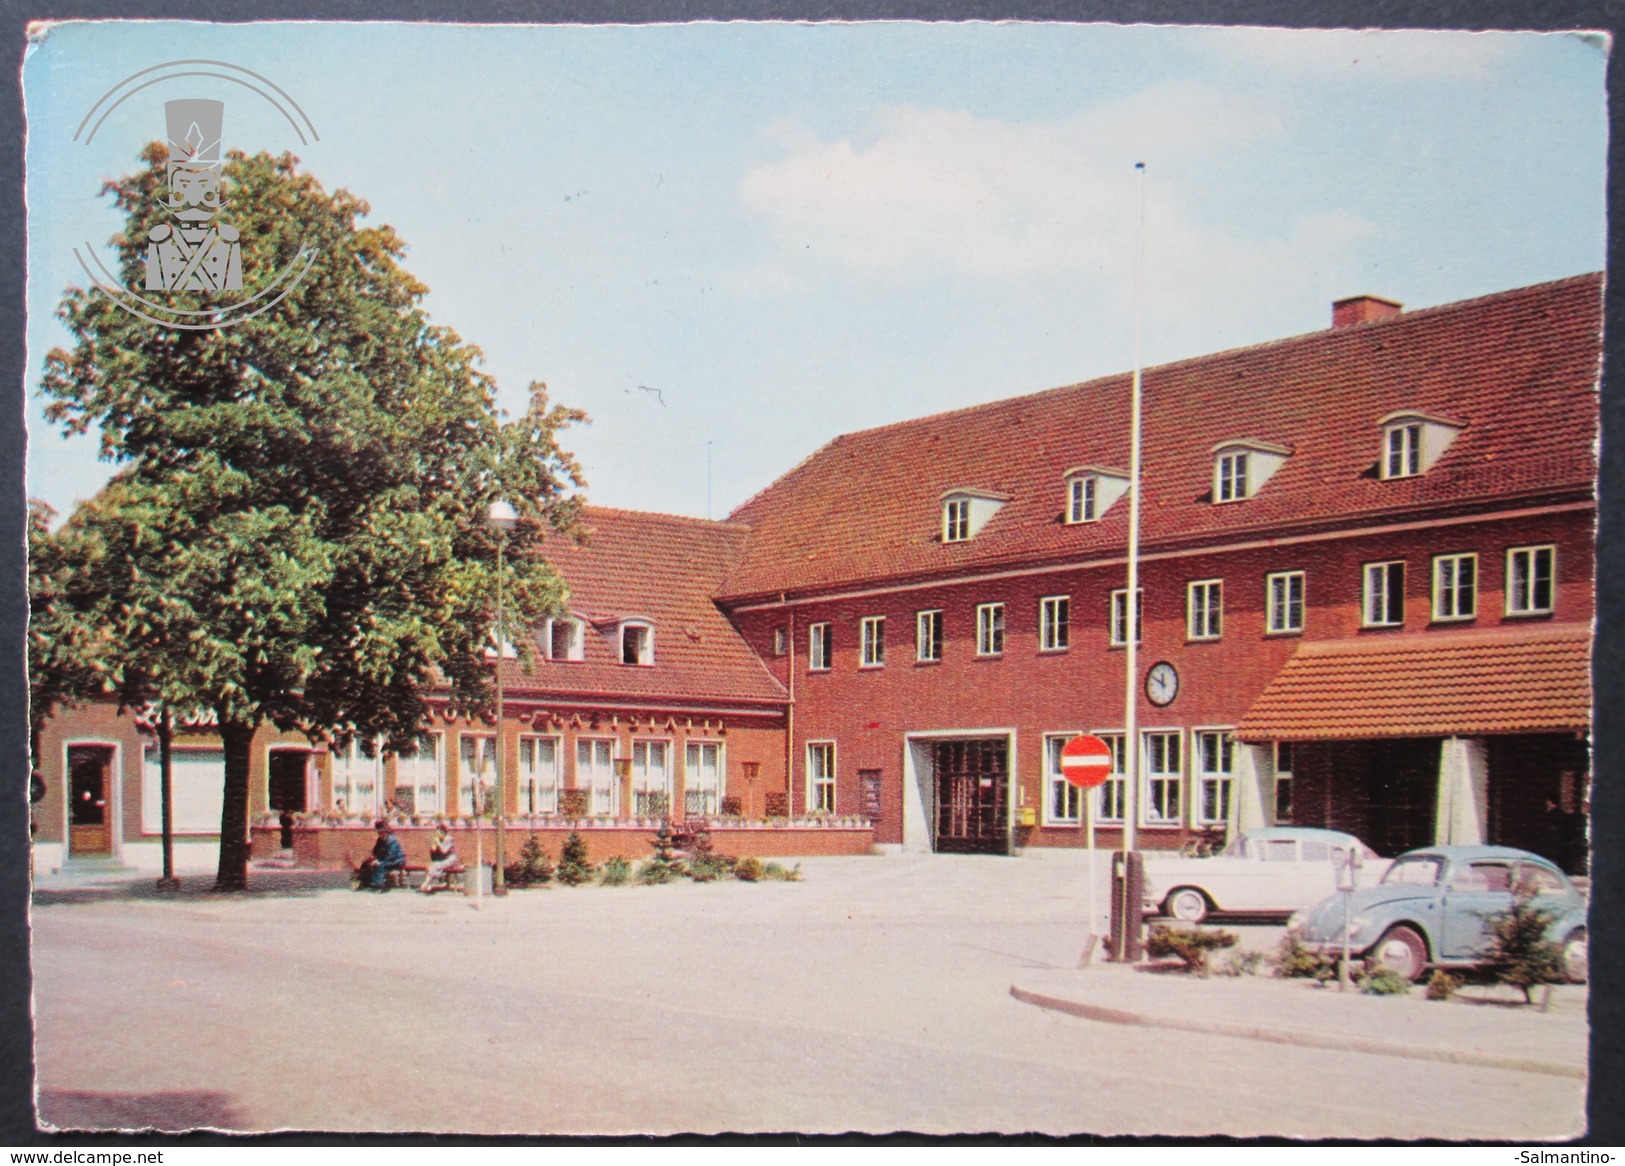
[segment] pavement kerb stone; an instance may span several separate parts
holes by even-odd
[[[1277,1028],[1215,1020],[1196,1020],[1157,1016],[1052,996],[1011,985],[1010,995],[1018,1001],[1098,1022],[1227,1036],[1264,1042],[1430,1061],[1437,1061],[1544,1074],[1586,1080],[1587,1067],[1531,1058],[1506,1056],[1472,1050],[1452,1049],[1284,1028]]]

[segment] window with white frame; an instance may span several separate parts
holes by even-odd
[[[1294,751],[1292,742],[1281,741],[1274,744],[1274,821],[1280,825],[1292,822],[1292,798],[1294,763]]]
[[[871,616],[860,619],[860,667],[874,668],[883,666],[885,659],[885,647],[884,636],[885,616]]]
[[[1215,499],[1220,502],[1236,501],[1246,498],[1248,494],[1248,468],[1249,452],[1237,451],[1220,455],[1216,462]]]
[[[1222,604],[1222,580],[1202,580],[1188,583],[1187,612],[1187,637],[1192,640],[1217,639],[1221,634]]]
[[[427,742],[420,740],[414,748],[400,752],[396,759],[396,785],[412,788],[415,813],[422,816],[433,816],[444,812],[444,734],[431,733]]]
[[[830,669],[832,657],[831,626],[827,621],[809,625],[809,635],[808,668],[812,671],[825,671]]]
[[[365,757],[360,740],[352,740],[346,749],[333,751],[330,756],[334,809],[349,814],[373,817],[381,810],[379,798],[383,780],[383,764],[381,756]]]
[[[1270,573],[1266,578],[1266,629],[1269,634],[1302,633],[1304,627],[1305,589],[1305,573],[1301,571]]]
[[[1005,624],[1004,617],[1004,605],[1000,603],[990,603],[977,606],[977,655],[982,656],[997,656],[1003,653]]]
[[[1555,546],[1511,547],[1507,553],[1506,586],[1506,614],[1510,616],[1549,614],[1554,610]]]
[[[1363,609],[1364,625],[1368,627],[1397,626],[1404,622],[1404,561],[1365,564],[1364,570]]]
[[[1092,474],[1072,478],[1069,483],[1068,523],[1076,524],[1096,521],[1099,516],[1098,504],[1099,488],[1099,479]]]
[[[176,746],[171,751],[171,823],[174,834],[217,834],[221,824],[225,765],[225,752],[218,748],[197,748]],[[162,781],[160,751],[156,744],[144,745],[142,827],[145,834],[162,834]]]
[[[497,740],[495,735],[464,733],[459,735],[459,803],[460,811],[466,815],[478,815],[494,808],[496,803],[496,754]]]
[[[807,809],[815,813],[834,813],[836,802],[835,744],[831,742],[815,742],[807,744],[806,787]]]
[[[591,815],[612,817],[618,814],[619,789],[614,770],[613,755],[614,742],[610,740],[579,738],[576,743],[576,788],[588,792],[588,810]]]
[[[1180,730],[1168,731],[1149,731],[1143,734],[1144,780],[1143,815],[1146,825],[1176,825],[1180,823],[1183,774],[1182,759],[1182,736]]]
[[[555,737],[525,735],[519,739],[518,775],[520,804],[523,811],[529,814],[556,814],[559,809],[558,795],[561,784],[559,741]]]
[[[787,654],[787,630],[784,626],[774,627],[772,634],[772,652],[775,657],[781,657]]]
[[[1233,793],[1234,763],[1234,741],[1229,730],[1202,730],[1195,733],[1197,772],[1197,824],[1206,825],[1228,821]]]
[[[1109,634],[1111,646],[1122,646],[1128,644],[1128,605],[1126,588],[1111,591],[1110,600]],[[1139,643],[1143,636],[1143,617],[1144,595],[1143,589],[1137,589],[1134,617],[1134,642]]]
[[[1069,648],[1070,618],[1070,601],[1068,596],[1053,596],[1040,599],[1040,647],[1042,651],[1060,651]]]
[[[648,666],[654,664],[654,630],[651,624],[640,621],[628,621],[622,623],[620,629],[620,662],[627,665]]]
[[[970,500],[965,498],[955,498],[945,502],[943,508],[943,542],[967,541],[970,537]]]
[[[917,611],[916,624],[916,658],[919,663],[941,662],[943,649],[943,613],[939,610]]]
[[[1432,616],[1435,621],[1464,621],[1476,618],[1477,570],[1477,555],[1472,552],[1436,556],[1433,560],[1433,609]]]
[[[684,810],[689,815],[714,815],[720,812],[723,783],[723,754],[721,742],[688,742],[685,755],[685,787]]]
[[[1422,450],[1422,426],[1418,421],[1391,425],[1385,431],[1384,442],[1383,477],[1391,479],[1413,476],[1421,474]]]
[[[665,817],[671,813],[671,790],[670,745],[668,741],[639,739],[631,743],[631,784],[634,815],[641,817]]]
[[[580,621],[570,617],[560,617],[547,620],[545,639],[546,655],[548,659],[558,661],[578,661],[584,659],[585,647],[583,628]]]
[[[1108,732],[1096,731],[1094,735],[1106,744],[1111,756],[1111,770],[1106,781],[1095,790],[1097,823],[1119,823],[1124,820],[1126,803],[1126,790],[1125,739],[1121,732]]]
[[[1066,779],[1061,766],[1061,754],[1066,744],[1079,734],[1072,733],[1046,734],[1044,740],[1044,766],[1047,795],[1045,802],[1045,824],[1078,824],[1083,808],[1083,790]]]

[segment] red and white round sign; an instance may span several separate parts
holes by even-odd
[[[1083,788],[1090,788],[1103,785],[1112,769],[1112,754],[1106,742],[1096,736],[1084,735],[1072,739],[1063,747],[1060,756],[1060,767],[1063,777],[1073,785]]]

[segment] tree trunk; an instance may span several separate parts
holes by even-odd
[[[219,861],[215,891],[240,891],[246,889],[246,875],[249,856],[248,824],[249,768],[254,728],[221,720],[220,733],[224,749],[225,771],[220,839]]]

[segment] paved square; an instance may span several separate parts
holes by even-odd
[[[690,1131],[1154,1133],[1523,1140],[1570,1135],[1583,1125],[1584,1083],[1562,1077],[1097,1024],[1018,1003],[1008,991],[1023,976],[1073,967],[1083,941],[1086,888],[1082,863],[1062,855],[1019,858],[920,856],[805,860],[805,882],[526,890],[475,909],[462,897],[352,894],[330,876],[302,891],[259,875],[263,893],[221,899],[193,877],[181,898],[156,899],[147,880],[116,891],[51,882],[35,891],[34,950],[42,1119],[64,1124],[593,1134]],[[1243,927],[1249,945],[1268,946],[1280,930]]]

